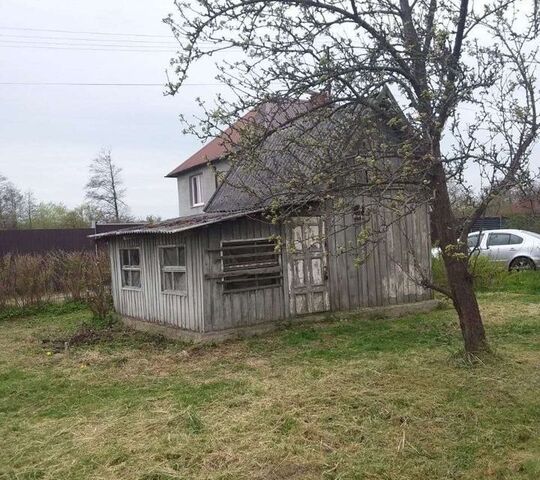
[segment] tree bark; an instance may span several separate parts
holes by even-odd
[[[468,253],[467,244],[458,244],[458,233],[455,227],[456,223],[453,214],[448,193],[446,179],[443,165],[439,162],[433,167],[432,185],[434,193],[433,212],[434,222],[438,231],[440,242],[441,254],[444,262],[453,303],[458,315],[466,353],[477,354],[489,349],[479,307],[473,285],[473,279],[468,267]]]
[[[452,261],[444,258],[449,285],[453,296],[452,300],[455,308],[458,314],[461,330],[464,341],[465,351],[472,354],[476,354],[489,350],[486,338],[483,324],[479,307],[473,287],[472,277],[468,269],[467,260]]]

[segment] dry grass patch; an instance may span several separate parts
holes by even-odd
[[[0,478],[12,479],[126,479],[153,480],[176,479],[480,479],[535,479],[540,477],[540,374],[540,304],[517,294],[482,295],[482,307],[487,320],[488,333],[497,354],[480,365],[470,366],[456,355],[461,343],[454,312],[448,309],[393,321],[341,321],[296,327],[264,337],[214,346],[195,347],[119,330],[108,340],[48,356],[39,339],[74,331],[87,314],[79,313],[56,318],[44,323],[35,318],[3,322],[0,340],[0,436],[4,443],[0,453]]]

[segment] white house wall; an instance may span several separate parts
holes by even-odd
[[[205,205],[216,190],[216,173],[213,168],[207,165],[202,166],[185,172],[179,175],[177,179],[178,196],[179,204],[179,216],[184,216],[202,213]],[[203,205],[196,207],[191,207],[190,188],[190,177],[201,174],[201,182]],[[214,164],[218,172],[226,172],[228,168],[228,163],[224,161],[220,161]]]

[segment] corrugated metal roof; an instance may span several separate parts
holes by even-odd
[[[194,215],[175,218],[153,224],[149,224],[144,226],[117,230],[88,236],[90,238],[99,239],[108,237],[129,235],[152,234],[172,234],[190,230],[227,220],[236,218],[254,213],[254,210],[241,212],[237,211],[235,212],[205,213]]]
[[[359,136],[356,132],[358,123],[354,119],[359,114],[343,112],[336,116],[320,113],[328,118],[305,118],[275,132],[271,135],[258,147],[256,152],[249,152],[246,160],[238,159],[229,172],[225,180],[217,190],[207,204],[205,211],[209,213],[238,211],[250,208],[264,209],[276,202],[281,205],[318,199],[322,185],[292,185],[295,180],[308,179],[316,172],[332,171],[336,164],[336,158],[345,156]],[[323,147],[320,138],[325,138]]]

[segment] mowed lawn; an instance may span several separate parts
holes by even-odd
[[[0,321],[0,479],[148,479],[540,479],[540,296],[505,293],[483,293],[480,298],[489,338],[496,353],[477,365],[467,364],[459,353],[461,342],[455,314],[449,307],[424,315],[411,316],[392,321],[377,319],[334,320],[324,323],[296,326],[260,338],[230,342],[216,346],[195,347],[118,329],[96,343],[71,348],[67,353],[42,341],[69,337],[89,316],[85,311]]]

